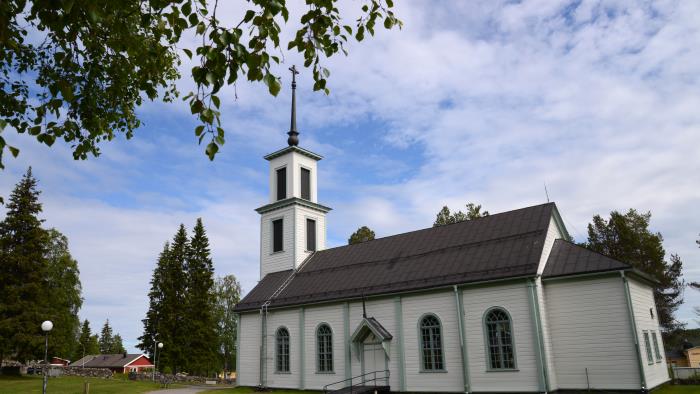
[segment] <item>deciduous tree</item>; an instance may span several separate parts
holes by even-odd
[[[217,319],[217,334],[222,365],[224,372],[228,372],[235,368],[236,353],[236,347],[238,320],[234,310],[235,305],[240,301],[241,291],[241,286],[234,275],[228,275],[223,277],[217,278],[215,285],[215,311]]]
[[[71,256],[68,245],[68,238],[56,229],[48,229],[47,266],[47,279],[48,290],[51,295],[50,306],[52,310],[52,320],[54,327],[51,333],[50,352],[56,356],[69,357],[75,352],[78,345],[76,341],[80,331],[80,322],[78,316],[78,312],[82,305],[83,300],[81,295],[82,289],[77,261]]]
[[[375,232],[366,226],[362,226],[352,234],[348,240],[348,244],[350,245],[359,243],[364,242],[375,239]]]
[[[366,34],[374,35],[376,25],[381,24],[388,29],[402,24],[392,12],[393,0],[363,0],[359,16],[354,23],[344,23],[336,0],[307,0],[298,22],[289,21],[290,13],[286,0],[239,2],[240,20],[222,20],[216,1],[196,0],[119,0],[76,0],[64,1],[42,0],[5,0],[0,3],[0,130],[6,123],[20,133],[27,133],[49,146],[61,138],[72,148],[74,158],[82,159],[99,154],[99,143],[111,140],[120,134],[130,138],[141,123],[135,111],[144,99],[171,101],[178,95],[175,84],[179,77],[180,51],[195,62],[190,73],[195,88],[184,97],[200,124],[193,130],[200,143],[208,138],[206,153],[211,160],[224,142],[224,130],[220,123],[221,89],[242,79],[264,83],[271,94],[277,95],[281,85],[273,67],[280,62],[285,50],[296,50],[304,56],[304,66],[311,68],[315,89],[328,93],[327,80],[330,74],[321,61],[340,52],[347,53],[345,45],[349,39],[363,40]],[[287,25],[294,33],[286,44],[280,41],[282,31]],[[0,155],[8,148],[11,154],[17,156],[18,150],[8,146],[0,135]]]

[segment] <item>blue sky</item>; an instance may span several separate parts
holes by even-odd
[[[686,280],[700,280],[700,250],[694,242],[700,232],[700,58],[700,2],[589,1],[561,2],[547,1],[484,1],[464,2],[398,1],[397,14],[406,22],[403,31],[379,31],[376,38],[351,46],[351,56],[329,60],[331,96],[311,92],[310,72],[299,75],[298,122],[302,146],[326,157],[319,165],[319,202],[331,207],[328,238],[331,246],[343,244],[355,228],[366,224],[382,236],[430,226],[442,205],[459,208],[469,201],[481,203],[488,211],[497,212],[545,202],[544,182],[552,200],[557,203],[571,235],[582,241],[592,215],[631,208],[653,212],[652,229],[664,234],[667,253],[678,253],[684,261]],[[103,146],[103,156],[76,163],[65,146],[43,147],[8,131],[3,136],[22,149],[19,159],[6,159],[7,168],[0,176],[0,193],[5,196],[30,164],[39,178],[46,224],[57,227],[69,237],[71,249],[80,266],[85,304],[80,314],[98,328],[107,317],[131,349],[136,342],[147,305],[148,282],[158,254],[182,222],[189,228],[201,216],[209,233],[217,275],[235,274],[248,292],[258,280],[259,218],[253,210],[267,202],[267,162],[261,157],[286,145],[290,98],[288,66],[303,63],[296,54],[285,52],[285,64],[280,69],[284,88],[277,99],[268,95],[264,85],[239,84],[237,101],[231,88],[224,92],[223,117],[228,141],[213,163],[206,158],[193,133],[195,124],[185,104],[148,103],[139,110],[144,124],[131,141],[118,140]],[[700,293],[689,290],[678,317],[696,327],[692,306],[700,304]],[[236,21],[241,12],[232,1],[220,12]],[[342,2],[351,20],[358,2]],[[179,85],[184,92],[191,84],[185,79]]]

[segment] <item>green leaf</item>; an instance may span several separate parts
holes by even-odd
[[[243,21],[245,23],[247,23],[251,21],[255,15],[255,11],[251,10],[248,10],[245,15]]]
[[[17,148],[12,146],[8,146],[8,148],[13,156],[14,157],[16,158],[19,154],[20,150]]]
[[[393,22],[391,18],[388,17],[384,19],[384,27],[387,29],[391,29],[392,25],[393,27]]]
[[[269,91],[273,96],[277,96],[281,89],[281,85],[279,81],[276,79],[275,79],[270,83],[269,87]]]
[[[205,151],[211,162],[212,161],[213,161],[215,156],[219,149],[219,146],[214,142],[210,142],[207,146]]]
[[[191,103],[191,113],[193,114],[201,113],[204,107],[202,101],[198,99]]]
[[[184,51],[186,55],[191,59],[192,57],[192,51],[188,49],[184,48],[183,49],[183,53]]]
[[[220,100],[218,96],[212,95],[211,98],[212,101],[216,107],[217,108],[221,107],[220,106]]]
[[[195,128],[195,135],[198,137],[202,135],[204,131],[205,127],[204,125],[200,125]]]

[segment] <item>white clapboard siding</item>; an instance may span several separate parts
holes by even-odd
[[[554,361],[553,351],[547,306],[542,280],[539,277],[536,282],[537,284],[537,293],[540,312],[540,316],[542,325],[542,331],[548,375],[548,384],[551,391],[556,390],[558,386],[556,370],[556,365]]]
[[[261,328],[260,321],[260,316],[258,312],[247,313],[241,314],[240,319],[241,328],[239,332],[241,336],[239,340],[240,348],[237,353],[238,360],[237,383],[242,386],[257,386],[259,383],[259,372],[260,366],[259,362],[260,348],[260,332]]]
[[[398,391],[399,387],[399,339],[400,334],[397,330],[394,298],[383,298],[381,299],[367,299],[366,304],[367,317],[374,317],[388,332],[392,334],[393,338],[390,344],[390,357],[388,361],[388,365],[390,372],[390,385],[393,391]],[[349,335],[351,336],[357,328],[362,320],[362,302],[354,302],[350,304]],[[359,355],[355,353],[355,348],[351,346],[351,354],[352,358],[351,369],[351,376],[358,376],[363,373]],[[365,373],[374,372],[365,369]],[[381,369],[386,368],[382,366]]]
[[[627,389],[631,390],[641,388],[636,357],[622,280],[619,276],[545,282],[544,287],[549,329],[556,368],[556,377],[559,389]],[[588,368],[588,380],[586,374]]]
[[[307,243],[307,235],[306,220],[311,219],[316,221],[316,250],[324,250],[326,243],[326,225],[325,214],[318,211],[299,206],[295,206],[295,210],[296,239],[295,245],[296,249],[296,257],[295,266],[298,266],[312,253],[306,249]]]
[[[458,325],[455,294],[450,290],[440,292],[416,294],[402,297],[403,309],[403,327],[406,370],[406,383],[408,391],[451,392],[463,391],[462,369]],[[442,326],[443,347],[445,372],[421,372],[420,367],[421,363],[419,346],[420,346],[418,325],[422,316],[428,313],[434,314],[440,319]]]
[[[541,280],[538,277],[537,281],[539,309],[542,326],[542,331],[548,374],[548,382],[550,390],[555,390],[558,386],[556,378],[556,366],[554,362],[552,345],[549,333],[549,325],[545,298]],[[558,239],[562,239],[563,235],[560,231],[553,216],[551,216],[544,245],[538,268],[538,275],[543,273],[554,243]]]
[[[526,281],[518,283],[485,287],[479,287],[465,288],[463,294],[463,303],[465,311],[467,348],[468,352],[470,381],[472,390],[478,392],[488,392],[537,391],[539,387],[537,361],[533,325],[530,314],[529,294]],[[497,372],[487,371],[487,363],[486,342],[484,336],[483,318],[485,311],[492,307],[503,307],[511,316],[517,366],[518,371]],[[459,353],[458,346],[455,346],[455,353]]]
[[[267,273],[293,269],[293,263],[294,229],[293,221],[294,217],[294,210],[291,206],[290,208],[282,209],[266,213],[261,216],[261,276],[261,280]],[[272,221],[281,218],[283,219],[283,252],[272,253]]]
[[[633,306],[643,365],[647,386],[650,389],[662,384],[670,379],[666,362],[664,348],[659,325],[657,311],[654,300],[652,288],[648,285],[633,279],[629,279],[630,295]],[[650,365],[647,361],[646,347],[643,335],[644,331],[648,332],[652,356],[654,360]],[[656,333],[661,355],[660,361],[657,361],[652,336],[652,332]]]
[[[305,311],[305,325],[304,329],[305,339],[305,381],[306,389],[322,389],[324,385],[345,379],[344,346],[344,323],[343,308],[342,304],[326,304],[328,305],[313,306],[307,307]],[[333,335],[332,339],[333,343],[333,367],[334,371],[331,373],[321,373],[317,372],[317,365],[316,350],[317,346],[316,335],[316,329],[322,323],[327,323],[331,328]]]
[[[544,243],[542,252],[538,266],[537,274],[542,274],[546,265],[546,263],[552,249],[555,240],[564,238],[560,231],[553,216],[550,219],[547,232]]]
[[[270,310],[268,314],[267,329],[267,386],[275,388],[298,388],[300,380],[299,377],[300,367],[297,355],[299,354],[299,309],[274,310]],[[284,327],[289,331],[290,373],[281,373],[276,370],[276,357],[277,353],[276,338],[277,329]]]

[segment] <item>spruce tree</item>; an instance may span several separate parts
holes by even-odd
[[[81,325],[80,334],[73,358],[73,360],[77,360],[83,357],[83,356],[99,354],[99,345],[93,336],[90,327],[89,322],[86,318]]]
[[[213,310],[215,303],[213,295],[214,273],[212,260],[210,256],[209,241],[201,219],[199,217],[194,228],[192,237],[189,243],[189,250],[186,267],[187,271],[187,284],[185,322],[187,329],[188,346],[189,354],[187,358],[188,363],[186,367],[188,372],[198,375],[205,375],[212,370],[217,363],[216,346],[217,348],[216,322]]]
[[[41,226],[42,220],[38,217],[43,208],[39,200],[40,192],[37,188],[37,182],[29,168],[8,199],[6,216],[0,224],[0,359],[10,356],[19,361],[31,359],[43,358],[43,334],[40,328],[41,321],[51,318],[49,289],[47,285],[47,256],[48,234]]]
[[[159,315],[158,333],[157,342],[164,342],[164,347],[158,356],[160,365],[164,367],[168,366],[174,373],[181,372],[189,353],[187,346],[189,334],[184,327],[186,302],[185,298],[187,282],[186,265],[189,252],[189,241],[185,227],[181,224],[172,241],[161,280],[161,286],[163,297]]]
[[[146,316],[142,321],[144,326],[143,334],[138,338],[139,342],[136,347],[147,353],[150,359],[154,360],[154,352],[155,346],[159,339],[158,337],[159,327],[161,320],[161,313],[164,298],[163,291],[163,278],[168,265],[170,245],[167,241],[164,246],[163,250],[159,256],[157,263],[152,275],[150,292],[148,293],[149,299],[149,307]]]
[[[110,353],[115,354],[121,354],[126,352],[126,351],[123,345],[123,341],[120,335],[121,334],[115,334],[112,341]]]
[[[99,339],[99,346],[100,354],[111,354],[112,352],[113,334],[111,326],[109,324],[109,320],[107,319],[103,326]]]

